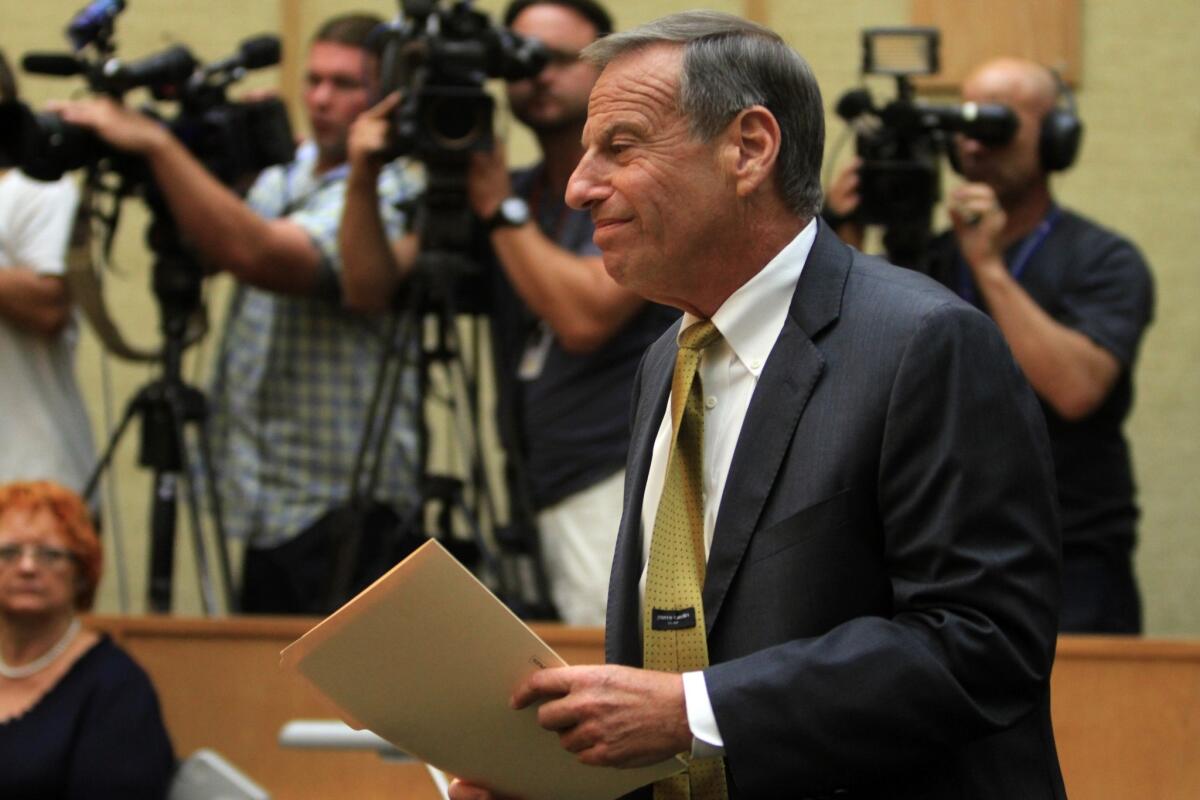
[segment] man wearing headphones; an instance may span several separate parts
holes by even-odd
[[[932,243],[928,271],[994,318],[1043,406],[1053,448],[1063,537],[1063,603],[1060,629],[1065,632],[1140,633],[1140,603],[1131,560],[1138,514],[1130,455],[1121,427],[1132,403],[1132,373],[1140,339],[1153,313],[1153,282],[1142,256],[1129,241],[1054,203],[1048,175],[1072,164],[1083,128],[1072,108],[1059,107],[1059,92],[1071,97],[1055,73],[1034,62],[1002,57],[979,66],[963,83],[962,100],[1008,105],[1020,122],[1011,142],[991,147],[960,135],[955,145],[965,183],[949,193],[948,208],[953,227]]]

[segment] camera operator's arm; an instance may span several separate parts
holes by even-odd
[[[380,155],[386,148],[389,123],[388,117],[401,96],[394,92],[372,108],[360,114],[350,128],[347,145],[349,168],[345,198],[338,238],[342,262],[341,284],[344,303],[350,309],[362,312],[376,312],[388,310],[399,286],[415,259],[418,247],[415,235],[408,235],[393,244],[389,242],[379,210],[378,179],[385,162]]]
[[[0,317],[26,332],[44,336],[54,336],[62,330],[70,316],[69,294],[63,278],[65,252],[78,200],[78,190],[69,180],[47,183],[29,181],[18,174],[11,179],[24,182],[28,188],[11,210],[13,217],[5,221],[12,235],[5,243],[10,266],[0,269]]]
[[[215,267],[227,270],[241,280],[267,290],[289,294],[309,294],[316,290],[320,274],[321,254],[303,228],[285,219],[267,220],[260,216],[220,182],[161,124],[138,112],[127,109],[104,97],[58,104],[54,107],[67,122],[91,128],[115,148],[146,157],[184,239]]]
[[[69,318],[70,308],[69,297],[63,277],[40,274],[21,265],[0,270],[0,316],[25,331],[45,336],[57,335],[63,328]]]
[[[991,187],[980,183],[972,183],[957,187],[950,195],[949,211],[961,252],[969,267],[989,312],[1000,328],[1031,386],[1065,420],[1078,420],[1095,411],[1108,395],[1120,374],[1121,367],[1116,357],[1085,335],[1058,322],[1042,309],[1011,275],[1003,257],[1001,237],[1006,218]]]
[[[579,256],[561,247],[543,234],[533,221],[514,227],[498,227],[490,235],[491,245],[511,284],[531,311],[551,327],[564,349],[570,352],[588,352],[604,344],[640,309],[645,300],[616,283],[606,272],[600,257]],[[512,192],[512,188],[503,152],[499,145],[493,153],[473,155],[468,177],[468,190],[472,209],[480,219],[489,219]]]

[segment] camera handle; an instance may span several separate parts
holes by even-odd
[[[153,613],[168,613],[171,607],[179,483],[183,484],[202,602],[206,614],[213,617],[219,610],[213,586],[196,487],[189,473],[190,465],[199,464],[207,491],[226,606],[231,612],[237,609],[219,497],[215,484],[207,427],[208,405],[203,393],[182,379],[182,357],[187,345],[188,321],[199,307],[202,274],[192,255],[183,248],[170,213],[153,188],[147,188],[147,203],[152,215],[146,239],[154,255],[152,288],[159,303],[164,342],[161,354],[162,375],[141,388],[128,403],[122,419],[112,433],[84,489],[85,498],[91,499],[119,441],[136,416],[142,421],[139,463],[154,470],[150,515],[150,549],[147,603]],[[189,458],[186,424],[194,424],[200,448],[194,459]]]

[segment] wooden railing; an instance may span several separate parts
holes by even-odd
[[[182,757],[200,747],[213,747],[279,798],[380,797],[434,800],[439,796],[421,766],[386,761],[369,752],[295,750],[277,744],[279,729],[293,718],[335,718],[337,713],[300,678],[278,669],[279,652],[311,627],[316,620],[266,617],[215,619],[92,616],[88,623],[107,632],[145,667],[156,684],[176,751]],[[1200,798],[1200,642],[1117,638],[1061,637],[1052,682],[1053,714],[1059,756],[1071,798]],[[595,663],[603,660],[601,631],[542,624],[534,629],[570,663]]]

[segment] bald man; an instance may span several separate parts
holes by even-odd
[[[1050,189],[1050,172],[1070,166],[1043,138],[1047,117],[1060,106],[1058,80],[1046,67],[1024,60],[1003,57],[981,65],[964,81],[963,101],[1004,104],[1014,111],[1020,123],[1012,142],[994,147],[960,135],[955,144],[965,182],[949,193],[948,208],[953,227],[934,242],[929,255],[929,272],[994,318],[1043,406],[1049,428],[1056,470],[1064,552],[1062,632],[1137,633],[1141,630],[1140,601],[1131,563],[1138,515],[1129,449],[1121,429],[1132,402],[1132,373],[1141,337],[1153,314],[1153,281],[1139,250],[1122,237],[1056,204]]]

